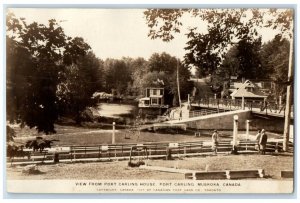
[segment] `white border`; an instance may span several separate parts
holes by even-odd
[[[45,5],[58,6],[71,6],[68,4],[72,4],[78,6],[81,4],[100,4],[107,4],[101,6],[105,7],[114,5],[117,7],[143,6],[148,7],[152,5],[161,7],[165,7],[169,5],[172,7],[183,6],[189,4],[201,6],[201,4],[220,6],[230,6],[230,4],[235,4],[234,7],[242,5],[250,7],[269,5],[278,5],[276,6],[291,4],[295,4],[299,14],[299,4],[297,0],[282,0],[278,1],[270,0],[253,0],[248,2],[235,0],[228,0],[224,1],[218,0],[203,1],[197,0],[179,0],[171,2],[167,0],[148,0],[140,1],[128,0],[124,1],[120,0],[106,0],[102,1],[90,0],[48,0],[44,1],[38,0],[25,0],[21,1],[17,0],[1,0],[1,11],[3,12],[4,5],[21,4],[33,5],[34,4]],[[242,198],[244,200],[230,199],[220,200],[223,202],[249,202],[253,203],[253,201],[258,202],[257,200],[245,199],[244,198],[272,198],[272,196],[253,196],[246,195],[242,196],[238,195],[211,195],[207,196],[191,195],[167,196],[156,195],[152,196],[139,196],[139,198],[193,198],[206,198],[205,202],[215,202],[210,198]],[[2,95],[5,95],[5,71],[3,49],[0,58],[1,64],[0,76],[1,78],[0,92],[2,96],[1,105],[1,113],[0,119],[2,141],[4,137],[5,115],[5,97]],[[273,197],[277,199],[270,200],[273,202],[294,202],[298,201],[299,195],[299,187],[298,182],[299,176],[294,180],[297,184],[297,191],[295,191],[295,197],[281,196],[274,195]],[[77,200],[72,200],[72,202],[78,202],[80,198],[102,198],[104,197],[92,195],[79,197],[78,195],[67,195],[58,197],[59,198],[77,198]],[[3,14],[2,12],[0,24],[2,36],[0,39],[0,43],[4,50],[4,37],[3,39],[5,28]],[[299,39],[298,41],[299,26],[298,26],[295,46],[298,51]],[[126,195],[116,196],[112,195],[104,198],[126,198]],[[42,195],[32,195],[31,198],[46,198]],[[299,157],[297,152],[295,163],[298,168]],[[296,95],[298,95],[299,88],[296,81]],[[282,200],[282,198],[295,198],[296,197],[297,199]],[[141,200],[144,202],[151,202],[156,200]],[[296,145],[299,146],[299,142],[296,135]],[[1,159],[1,167],[3,170],[3,159]],[[33,200],[29,199],[25,200],[25,202],[32,202]],[[48,202],[52,202],[57,200],[42,200]],[[141,202],[138,200],[130,200],[130,202]],[[296,22],[300,22],[298,13]],[[296,115],[296,126],[298,126],[298,120]],[[3,184],[1,184],[0,189],[3,192]],[[298,72],[296,69],[296,76],[298,79]],[[177,202],[181,200],[172,200],[172,202]],[[1,176],[1,182],[3,183],[3,176]],[[298,135],[298,127],[295,134]],[[299,61],[297,59],[297,66],[298,68]],[[3,145],[1,145],[1,150],[3,150]],[[297,109],[296,113],[298,116],[298,108]],[[298,52],[296,57],[298,59]],[[130,198],[134,198],[131,195]],[[113,200],[109,200],[110,203]],[[199,201],[198,199],[193,201]],[[39,200],[34,200],[35,201],[41,201]],[[69,5],[62,5],[67,4]]]

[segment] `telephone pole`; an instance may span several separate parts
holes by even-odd
[[[289,137],[290,131],[290,118],[291,114],[292,96],[293,92],[292,88],[293,82],[293,68],[292,64],[293,60],[293,20],[291,23],[291,37],[290,42],[289,59],[288,80],[286,100],[285,119],[284,127],[283,140],[284,138],[283,145],[283,150],[286,151],[288,150]]]
[[[177,81],[178,93],[179,105],[181,108],[181,100],[180,93],[179,78],[179,60],[177,60]]]

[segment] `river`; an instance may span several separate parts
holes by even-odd
[[[114,118],[125,118],[123,117],[129,118],[133,118],[137,115],[138,109],[137,105],[129,104],[124,104],[106,103],[99,103],[97,107],[98,113],[99,111],[100,116]]]

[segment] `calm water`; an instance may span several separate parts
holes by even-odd
[[[108,117],[118,118],[125,117],[134,117],[137,113],[138,109],[137,105],[127,104],[123,104],[105,103],[100,103],[97,108],[101,116]]]

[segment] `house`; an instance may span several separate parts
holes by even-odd
[[[233,98],[231,99],[241,100],[244,98],[245,101],[265,101],[267,97],[267,94],[263,91],[263,88],[257,84],[250,81],[251,80],[247,80],[243,83],[238,85],[238,88],[234,90],[233,91],[230,95]]]
[[[144,97],[140,99],[139,98],[139,102],[138,107],[143,108],[168,108],[168,105],[164,105],[164,88],[150,87],[145,89],[145,97]]]

